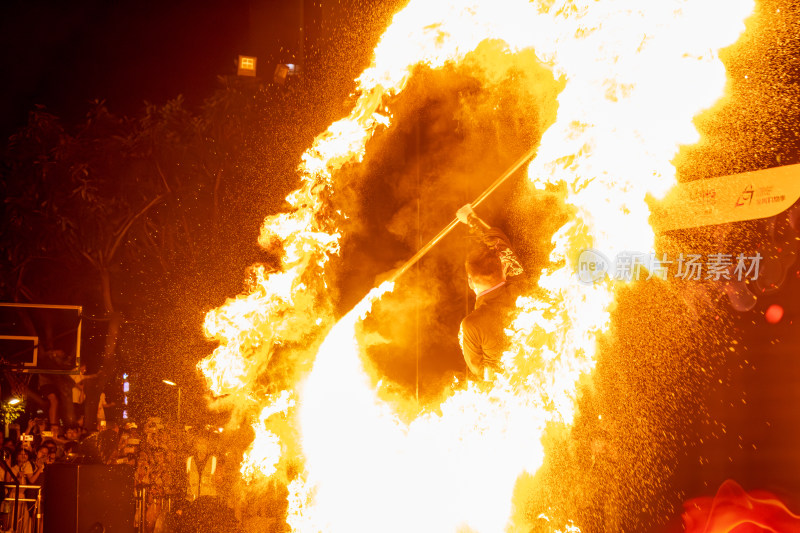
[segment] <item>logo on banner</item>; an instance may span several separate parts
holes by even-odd
[[[751,204],[754,194],[754,189],[753,185],[748,185],[741,194],[738,199],[735,205],[738,207]]]
[[[744,205],[750,205],[753,201],[753,193],[754,193],[752,185],[747,185],[739,196],[739,198],[736,202],[736,207],[740,207]]]

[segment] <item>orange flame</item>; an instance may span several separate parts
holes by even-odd
[[[683,515],[684,529],[685,533],[758,533],[768,532],[781,533],[800,530],[800,515],[794,514],[773,494],[763,491],[747,492],[733,480],[726,480],[720,487],[714,498],[697,498],[684,503],[685,511]]]
[[[723,10],[704,0],[665,0],[656,4],[629,0],[573,1],[473,0],[463,3],[440,0],[413,0],[395,17],[376,48],[372,64],[358,79],[358,97],[351,115],[331,125],[301,158],[302,187],[286,198],[292,210],[265,219],[259,243],[281,252],[281,271],[252,268],[250,292],[207,314],[206,333],[221,344],[200,366],[214,394],[229,394],[232,403],[254,420],[256,439],[241,470],[246,476],[271,475],[283,452],[278,434],[267,429],[271,414],[288,409],[289,391],[264,399],[256,378],[264,372],[275,346],[322,333],[331,324],[325,265],[339,252],[336,220],[325,214],[325,191],[336,187],[335,172],[346,162],[361,161],[366,143],[376,129],[391,124],[384,97],[401,93],[415,65],[439,66],[463,59],[487,38],[505,42],[505,55],[531,48],[564,84],[555,123],[547,130],[528,172],[534,187],[564,183],[572,218],[553,236],[554,250],[539,282],[544,296],[519,298],[519,313],[509,332],[514,346],[504,356],[506,372],[488,392],[470,386],[449,396],[435,412],[423,412],[410,422],[402,422],[391,405],[378,399],[373,372],[365,366],[358,331],[360,319],[390,286],[374,289],[364,300],[330,329],[315,356],[312,372],[294,392],[305,471],[289,485],[289,523],[295,531],[444,531],[453,530],[502,531],[510,521],[512,491],[521,472],[535,473],[543,461],[542,435],[549,423],[569,424],[574,420],[576,382],[593,370],[596,337],[607,328],[615,291],[609,282],[583,286],[574,277],[573,264],[579,250],[590,245],[611,256],[622,250],[650,251],[654,243],[646,198],[663,194],[676,182],[672,160],[680,145],[698,140],[691,118],[722,95],[726,75],[716,51],[735,41],[753,7],[752,0],[729,1]],[[492,62],[487,54],[475,62]]]
[[[241,474],[247,479],[251,480],[258,475],[268,478],[277,471],[277,464],[282,454],[280,439],[275,433],[266,428],[267,421],[274,415],[281,413],[285,414],[295,403],[288,391],[282,391],[278,396],[270,401],[260,412],[257,422],[252,425],[256,436],[254,441],[246,452],[240,470]]]

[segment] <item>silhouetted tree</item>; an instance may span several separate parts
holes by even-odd
[[[180,97],[161,106],[146,104],[140,117],[116,117],[101,100],[94,102],[84,121],[71,128],[40,106],[31,112],[27,125],[10,138],[0,169],[0,185],[6,202],[0,217],[4,253],[0,261],[0,298],[22,302],[82,304],[105,326],[101,358],[107,376],[118,368],[119,342],[132,346],[126,366],[149,366],[152,373],[185,373],[210,349],[201,335],[202,314],[240,290],[243,269],[261,258],[255,241],[261,219],[283,205],[283,199],[295,183],[294,165],[313,132],[303,128],[302,93],[272,89],[234,78],[221,78],[222,85],[196,113],[187,109]]]

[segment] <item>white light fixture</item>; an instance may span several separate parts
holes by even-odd
[[[287,78],[294,76],[298,74],[298,67],[296,64],[288,63],[278,64],[275,69],[273,76],[273,80],[275,84],[282,85],[286,83]]]
[[[254,56],[249,56],[239,55],[237,65],[238,65],[237,74],[239,76],[248,76],[252,77],[256,76],[256,70],[257,58]]]
[[[181,387],[174,382],[163,378],[162,382],[167,385],[177,387],[177,420],[180,424],[181,398]]]

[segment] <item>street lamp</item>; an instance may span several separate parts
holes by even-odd
[[[177,419],[179,425],[180,423],[180,418],[181,396],[181,387],[174,382],[163,378],[162,382],[167,385],[177,388]]]
[[[12,417],[16,418],[16,416],[22,408],[22,406],[16,407],[23,401],[19,398],[14,397],[8,400],[7,405],[3,406],[2,414],[4,429],[3,434],[6,439],[9,437],[9,426],[12,420]]]

